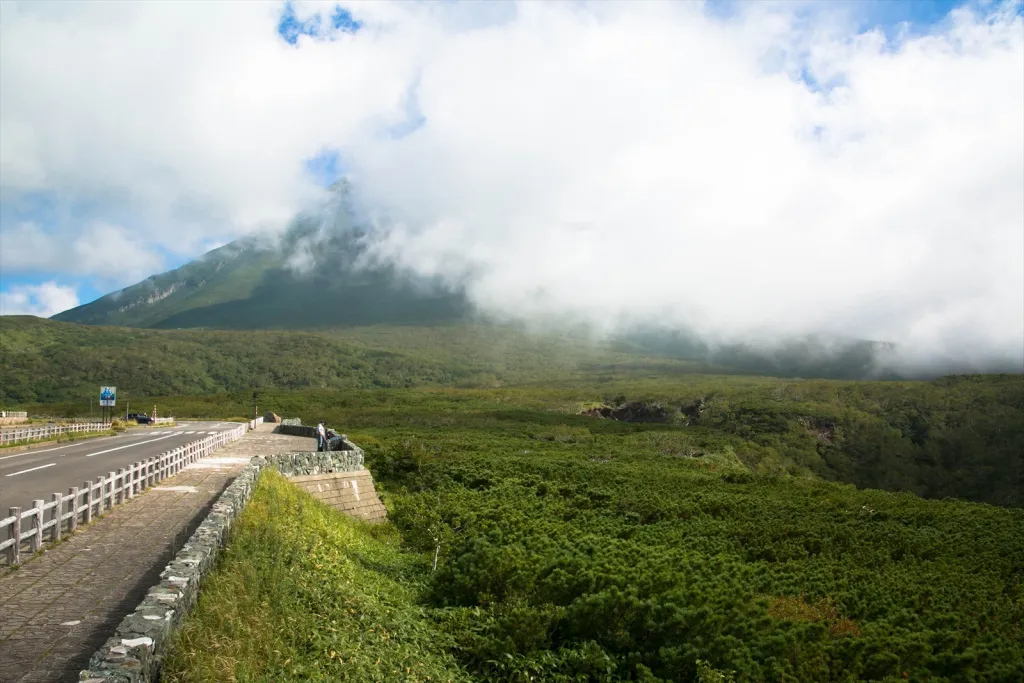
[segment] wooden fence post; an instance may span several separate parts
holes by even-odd
[[[54,523],[53,530],[51,534],[51,540],[55,542],[61,540],[62,531],[63,501],[63,497],[59,492],[51,494],[52,503],[54,504],[53,511],[53,519]]]
[[[69,528],[69,532],[72,533],[77,530],[78,510],[79,505],[78,502],[78,497],[79,491],[78,487],[69,487],[69,493],[72,497],[71,501],[71,512],[72,514],[70,518]]]
[[[107,482],[109,482],[109,492],[107,492],[107,486],[105,482],[104,486],[104,499],[107,503],[106,508],[108,511],[114,507],[115,476],[115,472],[111,471],[108,473]]]
[[[35,525],[34,530],[34,534],[31,539],[31,549],[32,553],[38,552],[42,546],[43,524],[44,517],[43,510],[44,500],[33,500],[32,504],[35,511],[33,515]]]
[[[116,504],[121,505],[125,499],[125,485],[124,468],[117,468],[116,475],[117,479],[115,483],[120,483],[119,487],[115,486],[116,494]]]
[[[12,566],[20,563],[20,545],[21,523],[21,507],[9,507],[9,515],[14,517],[11,535],[14,542],[9,551],[9,561]]]

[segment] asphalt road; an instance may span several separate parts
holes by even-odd
[[[8,517],[8,508],[19,505],[23,510],[30,508],[33,500],[38,499],[48,503],[55,492],[66,495],[69,488],[106,475],[110,472],[202,438],[210,434],[238,427],[239,423],[188,421],[171,428],[134,428],[116,436],[87,439],[82,441],[40,446],[31,450],[7,454],[0,450],[0,518]]]

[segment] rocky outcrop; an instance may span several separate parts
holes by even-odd
[[[616,407],[606,406],[600,406],[584,411],[583,415],[599,418],[638,423],[667,423],[673,421],[674,411],[658,403],[652,403],[635,401],[620,404]]]

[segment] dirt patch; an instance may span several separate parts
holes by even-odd
[[[860,631],[857,625],[852,619],[842,616],[830,600],[824,598],[812,603],[805,600],[804,596],[765,596],[769,601],[768,615],[774,619],[802,622],[823,622],[828,626],[829,632],[833,637],[848,636],[860,636]]]

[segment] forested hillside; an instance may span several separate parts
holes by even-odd
[[[114,385],[136,397],[209,393],[251,389],[360,388],[463,384],[487,386],[598,373],[640,372],[677,374],[701,367],[695,363],[616,352],[568,337],[530,335],[509,326],[372,326],[313,332],[257,331],[155,330],[77,325],[24,316],[0,316],[0,400],[10,404],[41,402],[74,401],[85,406],[101,384]]]

